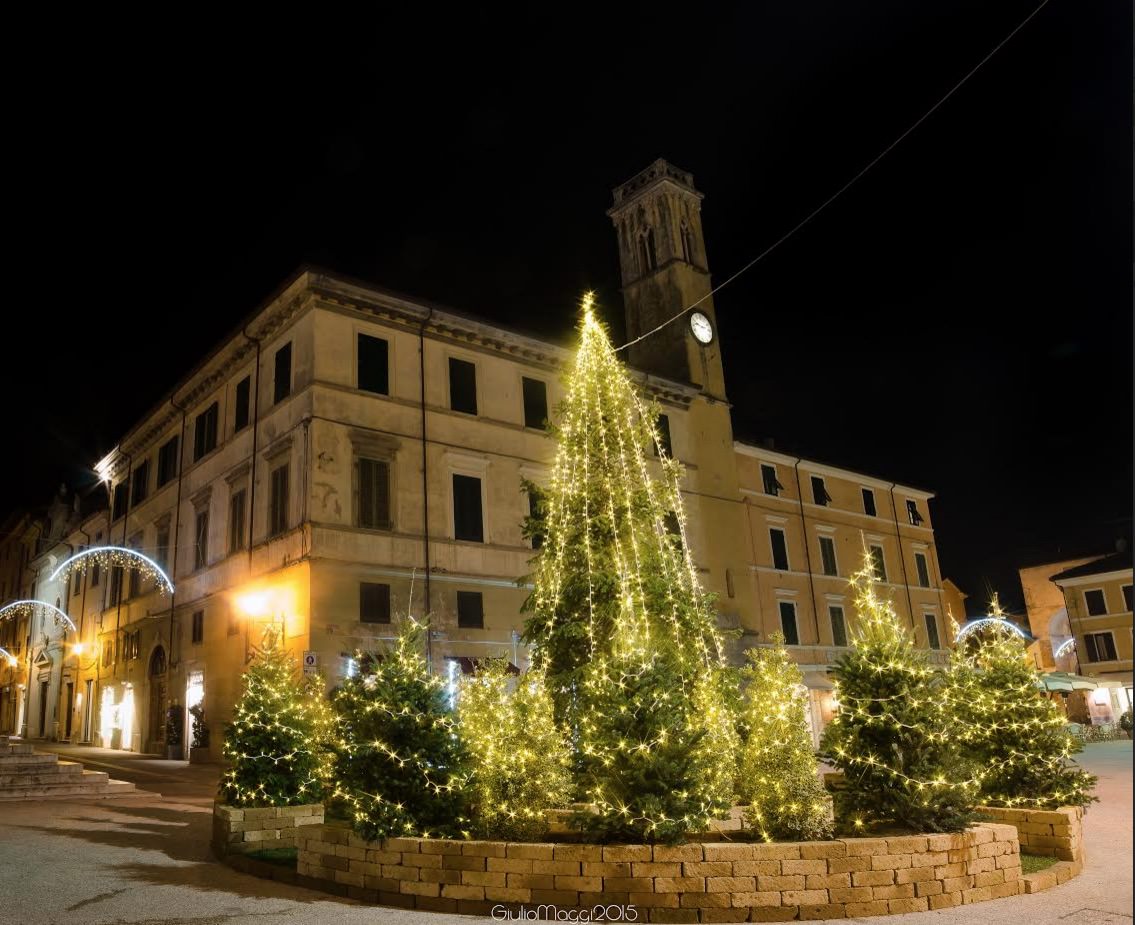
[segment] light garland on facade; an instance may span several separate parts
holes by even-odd
[[[45,601],[33,599],[26,599],[13,602],[0,609],[0,620],[18,617],[25,617],[30,619],[36,608],[42,608],[53,616],[53,623],[57,626],[64,622],[72,631],[77,631],[77,627],[68,615],[61,609]]]
[[[104,569],[121,568],[125,572],[138,573],[143,580],[152,581],[160,594],[171,594],[175,591],[173,583],[161,566],[140,552],[126,547],[110,546],[95,546],[82,551],[70,557],[60,564],[49,579],[53,581],[58,579],[66,582],[74,572],[84,572],[95,563]]]
[[[1054,659],[1060,658],[1067,654],[1076,650],[1076,642],[1074,636],[1065,641],[1054,651],[1053,655]]]

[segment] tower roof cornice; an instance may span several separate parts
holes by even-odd
[[[627,206],[632,201],[638,198],[644,193],[657,186],[668,183],[675,186],[685,193],[694,197],[700,201],[704,196],[695,188],[692,174],[677,167],[660,157],[639,173],[613,189],[614,204],[606,213],[611,216]]]

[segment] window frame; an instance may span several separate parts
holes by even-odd
[[[930,573],[929,558],[926,552],[919,550],[915,550],[913,554],[915,565],[916,578],[918,582],[918,587],[928,589],[932,587]]]
[[[214,400],[194,417],[193,463],[198,462],[214,451],[219,446],[219,401]]]
[[[546,380],[521,374],[521,405],[522,417],[525,428],[546,432],[550,418],[550,414],[548,398],[548,384]],[[543,416],[538,423],[531,423],[529,416],[530,405],[529,398],[529,384],[541,386],[542,392]]]
[[[1111,629],[1089,632],[1083,634],[1085,654],[1089,663],[1095,664],[1111,662],[1119,660],[1114,633]],[[1110,639],[1110,658],[1099,658],[1100,652],[1095,638],[1106,636]]]
[[[1094,588],[1086,588],[1081,591],[1084,604],[1086,616],[1093,617],[1107,616],[1109,613],[1106,593],[1103,587],[1098,587]],[[1093,612],[1089,597],[1089,595],[1098,594],[1102,606],[1102,610],[1098,612]]]
[[[825,507],[829,506],[832,502],[832,498],[826,488],[826,479],[822,476],[813,474],[809,476],[813,502],[816,506]],[[820,490],[817,494],[817,488]]]
[[[861,486],[861,500],[863,508],[863,512],[865,516],[878,517],[877,501],[874,489],[869,487]]]
[[[233,415],[233,431],[234,435],[241,432],[251,424],[251,410],[252,406],[251,393],[251,385],[252,377],[251,372],[238,380],[234,387],[233,404],[234,408]],[[242,424],[241,419],[242,410],[244,419]]]
[[[456,590],[455,609],[458,629],[485,629],[484,614],[484,596],[482,591]],[[477,601],[478,622],[474,623],[468,622],[463,622],[462,613],[462,601],[472,602]]]
[[[269,497],[267,535],[269,540],[282,536],[288,532],[290,523],[290,460],[286,460],[270,466],[269,477]],[[282,481],[283,489],[278,493],[279,481]],[[278,477],[283,473],[282,480]]]
[[[229,494],[228,517],[228,554],[230,555],[247,550],[247,532],[246,528],[248,492],[246,486],[242,484],[232,489]],[[236,505],[237,499],[240,499],[239,517],[237,516]]]
[[[371,395],[378,395],[386,397],[391,396],[391,343],[389,338],[380,336],[363,331],[357,329],[355,341],[355,386],[358,391]],[[383,391],[363,384],[363,350],[364,344],[369,342],[384,345],[384,355],[383,360],[384,368],[382,378],[386,384]]]
[[[390,625],[392,621],[391,588],[390,583],[359,581],[359,623],[370,625]],[[368,601],[368,592],[374,593],[375,589],[385,589],[378,593],[377,598],[379,605],[375,616],[368,609],[368,603],[373,604],[377,601]]]
[[[791,561],[788,548],[787,533],[785,527],[769,526],[770,551],[774,570],[786,572],[791,571]],[[782,569],[777,563],[777,548],[776,544],[773,540],[773,533],[779,533],[782,541],[783,551],[784,566]]]
[[[818,542],[820,554],[822,573],[825,577],[839,577],[838,561],[834,536],[830,535],[818,535]],[[828,571],[828,558],[825,554],[825,548],[830,548],[832,570]]]
[[[454,540],[458,542],[474,542],[482,544],[486,543],[488,534],[486,522],[486,498],[485,477],[484,472],[476,475],[463,471],[451,470],[450,481],[451,502],[450,506],[451,524],[451,533]],[[475,539],[458,536],[457,495],[457,478],[476,480],[479,484],[479,502],[480,538]]]
[[[917,501],[914,499],[905,499],[905,503],[908,519],[911,526],[920,526],[924,523],[924,519],[917,506]]]
[[[785,638],[785,645],[791,645],[796,646],[800,645],[799,620],[798,608],[795,601],[780,598],[777,602],[778,606],[778,615],[781,632]],[[795,638],[790,638],[785,626],[785,607],[791,608],[792,622],[792,636]]]
[[[871,555],[876,580],[882,583],[889,583],[888,573],[886,567],[885,546],[880,542],[872,542],[867,545]],[[877,559],[875,553],[876,549],[878,553]]]
[[[292,340],[289,340],[276,348],[273,354],[273,406],[278,405],[292,395],[294,390],[294,349]],[[281,356],[286,357],[287,363],[286,385],[281,385]]]
[[[390,532],[393,528],[393,508],[394,504],[393,483],[393,461],[391,457],[379,454],[369,454],[365,452],[356,452],[354,460],[354,525],[360,529]],[[364,464],[385,467],[386,520],[379,519],[372,523],[363,523],[363,476]]]
[[[141,461],[131,474],[130,486],[131,508],[136,507],[149,497],[149,474],[150,460],[148,457]]]
[[[158,456],[156,490],[160,489],[171,482],[177,479],[180,468],[180,435],[176,434],[161,444],[158,450]],[[173,470],[166,473],[165,468],[167,463],[171,464]]]
[[[204,610],[200,609],[192,612],[191,617],[191,645],[199,645],[203,644],[204,638]]]
[[[479,391],[480,379],[477,361],[454,355],[447,355],[446,369],[448,398],[448,409],[457,413],[475,417],[480,415],[481,403],[479,399]],[[472,410],[456,407],[454,402],[455,394],[454,390],[455,386],[454,375],[455,363],[472,368]]]
[[[828,603],[829,618],[829,622],[832,632],[833,645],[840,648],[844,648],[848,647],[848,641],[846,615],[845,609],[843,604],[834,604]],[[836,623],[835,616],[837,612],[839,616],[840,633],[836,633]],[[839,642],[839,636],[842,636],[843,641]]]
[[[937,615],[934,611],[923,610],[924,621],[924,625],[927,635],[927,640],[928,648],[936,651],[942,649],[941,634],[938,625]]]
[[[207,505],[195,511],[193,526],[194,531],[193,558],[194,565],[193,572],[198,571],[208,566],[209,545],[208,541],[209,527],[209,509]]]

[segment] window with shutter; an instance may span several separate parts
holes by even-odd
[[[462,628],[483,628],[484,624],[483,607],[483,595],[479,592],[457,591],[457,606],[458,626]]]
[[[453,474],[453,507],[455,539],[477,542],[483,542],[484,538],[481,493],[481,480],[475,477]]]
[[[388,461],[360,458],[358,462],[359,494],[359,526],[371,529],[391,529],[389,470]]]
[[[360,585],[360,622],[364,623],[387,624],[391,623],[390,584],[363,582]]]

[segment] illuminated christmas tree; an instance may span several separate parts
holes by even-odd
[[[458,728],[469,755],[470,784],[469,793],[475,832],[482,837],[501,839],[535,839],[547,831],[546,810],[565,806],[571,798],[570,757],[567,744],[554,719],[551,699],[539,673],[533,671],[516,680],[514,690],[503,658],[480,662],[476,675],[462,682],[458,703]]]
[[[1020,637],[995,621],[971,638],[971,646],[955,649],[950,668],[951,698],[956,715],[961,721],[960,738],[964,749],[978,767],[981,803],[996,806],[1025,806],[1041,808],[1071,805],[1085,806],[1096,799],[1090,793],[1097,779],[1075,764],[1072,758],[1083,747],[1067,730],[1067,720],[1059,706],[1046,696],[1039,674],[1026,654]],[[995,595],[990,614],[1003,621],[1005,617]]]
[[[403,621],[397,641],[389,652],[356,654],[356,669],[334,694],[332,703],[338,718],[339,739],[335,753],[333,797],[360,835],[371,840],[389,836],[455,836],[464,833],[464,757],[448,702],[444,681],[429,673],[422,649],[426,627],[407,616]]]
[[[242,695],[235,705],[233,721],[226,725],[223,754],[230,766],[222,775],[219,792],[223,802],[233,806],[276,806],[319,802],[324,792],[324,780],[321,774],[321,755],[317,742],[319,718],[323,711],[321,690],[318,697],[305,692],[297,682],[295,663],[279,643],[276,634],[270,632],[245,672]]]
[[[733,730],[714,679],[722,664],[711,599],[701,590],[687,543],[678,464],[669,457],[656,429],[657,412],[640,398],[592,310],[590,296],[585,299],[580,342],[557,427],[558,449],[550,485],[541,495],[537,516],[527,528],[543,537],[524,636],[534,647],[534,664],[546,676],[559,720],[569,732],[584,785],[583,796],[599,810],[588,824],[600,837],[674,839],[683,831],[700,828],[730,805]]]
[[[924,832],[957,830],[967,824],[977,797],[977,781],[959,748],[957,719],[951,709],[945,677],[930,666],[925,652],[914,648],[909,631],[902,625],[890,601],[878,596],[873,561],[865,554],[863,569],[851,577],[857,615],[851,649],[833,666],[839,710],[822,737],[821,754],[844,773],[844,785],[834,793],[837,822],[855,831],[871,824],[893,824]]]
[[[740,750],[737,788],[739,797],[749,804],[745,814],[746,823],[766,840],[816,840],[830,837],[832,830],[832,804],[818,776],[812,737],[807,721],[808,701],[802,673],[785,648],[783,636],[774,634],[772,647],[748,650],[749,663],[743,671],[747,704],[742,717],[746,735]]]

